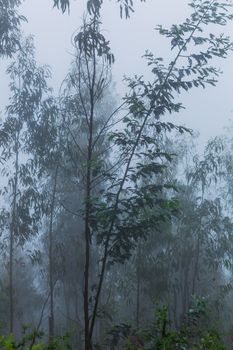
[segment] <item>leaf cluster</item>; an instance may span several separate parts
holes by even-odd
[[[17,8],[20,6],[21,2],[20,0],[1,0],[0,3],[0,56],[7,57],[11,57],[17,50],[21,48],[20,39],[20,26],[23,21],[26,21],[26,18],[18,13]]]

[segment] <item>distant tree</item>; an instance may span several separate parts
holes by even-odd
[[[54,337],[54,329],[55,325],[54,314],[54,292],[56,281],[56,275],[54,266],[55,264],[55,249],[54,244],[55,240],[54,233],[54,226],[56,219],[56,214],[59,206],[57,198],[58,194],[59,176],[59,172],[62,164],[61,159],[63,152],[61,125],[61,119],[59,122],[60,113],[57,99],[50,94],[41,103],[40,113],[38,113],[37,119],[31,123],[29,131],[30,135],[29,146],[32,151],[32,155],[37,168],[35,175],[37,179],[40,195],[40,202],[39,202],[41,217],[40,217],[42,228],[46,233],[48,245],[47,259],[48,263],[46,276],[47,276],[48,287],[46,292],[49,296],[49,307],[50,311],[49,320],[49,336],[51,342]]]
[[[11,80],[10,83],[10,89],[11,93],[4,120],[1,126],[1,133],[4,137],[1,140],[1,144],[2,176],[6,178],[7,184],[1,190],[1,194],[9,203],[9,207],[6,203],[6,212],[7,210],[10,224],[6,226],[9,230],[9,292],[10,306],[9,327],[11,333],[14,329],[14,296],[15,292],[14,281],[14,257],[17,244],[23,244],[29,237],[37,232],[37,221],[39,217],[40,210],[38,206],[37,188],[34,175],[36,167],[31,155],[29,146],[30,142],[30,135],[29,131],[40,105],[43,94],[47,92],[47,87],[46,80],[49,76],[48,68],[37,67],[34,58],[34,50],[32,38],[28,38],[22,45],[22,49],[15,57],[15,61],[11,63],[7,71]]]
[[[44,92],[43,97],[40,102],[40,107],[37,112],[36,118],[30,120],[28,127],[28,132],[29,136],[26,147],[31,155],[35,166],[34,175],[37,183],[37,187],[39,195],[38,202],[38,206],[40,214],[39,221],[40,219],[41,231],[45,231],[45,235],[40,235],[47,238],[45,240],[48,247],[46,251],[45,266],[44,265],[47,286],[46,287],[46,294],[49,296],[45,298],[49,303],[49,335],[50,341],[53,341],[55,324],[54,315],[54,293],[56,281],[55,260],[56,260],[55,247],[55,231],[54,227],[56,220],[57,212],[59,208],[58,197],[59,192],[58,188],[60,183],[59,174],[62,167],[64,154],[64,127],[59,106],[59,102],[57,98],[53,96],[52,89],[47,88]],[[35,260],[40,259],[40,253]]]
[[[227,215],[225,203],[220,197],[224,171],[224,165],[223,146],[215,140],[209,142],[206,148],[204,157],[201,159],[193,153],[192,140],[190,136],[185,143],[185,138],[175,135],[175,143],[170,138],[167,149],[165,139],[161,139],[160,147],[169,152],[173,151],[180,156],[176,158],[177,166],[172,169],[168,167],[162,175],[172,182],[176,183],[179,206],[175,217],[165,222],[160,222],[148,229],[146,240],[141,240],[129,260],[125,262],[123,266],[113,266],[112,271],[108,272],[103,293],[109,296],[105,305],[106,314],[113,315],[113,308],[116,322],[124,322],[132,324],[136,327],[146,325],[151,316],[151,311],[155,301],[168,305],[169,317],[174,328],[178,329],[184,321],[188,311],[192,306],[194,299],[200,297],[205,297],[212,309],[209,322],[222,327],[226,326],[227,298],[231,298],[232,285],[229,276],[232,260],[231,255],[233,222],[232,217]],[[151,207],[145,214],[149,212],[156,214],[156,208]],[[121,307],[117,307],[120,303]]]

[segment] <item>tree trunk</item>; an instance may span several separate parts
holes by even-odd
[[[199,234],[198,232],[197,245],[195,253],[195,257],[194,270],[193,278],[192,289],[192,295],[195,295],[196,289],[196,281],[198,280],[199,266],[199,262],[200,246],[200,239]]]
[[[20,132],[18,131],[16,135],[15,142],[15,166],[14,183],[13,192],[12,213],[12,220],[10,230],[10,251],[9,272],[9,281],[10,313],[10,328],[9,326],[10,333],[13,333],[14,329],[14,296],[13,275],[13,269],[14,247],[14,238],[16,234],[17,226],[16,220],[17,200],[18,181],[19,161],[19,138]]]
[[[58,164],[56,167],[54,178],[54,183],[52,195],[51,206],[50,218],[49,235],[49,279],[50,299],[50,306],[49,327],[49,337],[50,341],[52,341],[54,336],[54,278],[53,273],[54,275],[53,260],[53,223],[54,211],[56,192],[57,184],[58,168]]]
[[[140,295],[141,277],[141,271],[140,267],[141,259],[141,247],[139,242],[138,252],[137,261],[137,269],[136,273],[137,277],[137,290],[136,307],[136,328],[139,329],[140,321]]]
[[[89,306],[89,288],[90,250],[91,238],[90,225],[91,203],[91,198],[92,190],[91,186],[92,176],[92,163],[93,141],[93,134],[94,112],[94,107],[95,103],[94,101],[95,91],[96,69],[95,49],[95,45],[93,45],[93,66],[92,77],[90,73],[88,61],[87,62],[87,67],[89,79],[90,106],[89,129],[88,151],[87,158],[86,190],[85,207],[85,228],[84,232],[85,240],[85,256],[84,279],[84,315],[85,337],[85,350],[89,350],[92,348],[91,343],[90,327]]]

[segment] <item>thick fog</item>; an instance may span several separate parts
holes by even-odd
[[[233,350],[233,156],[233,101],[232,97],[233,65],[233,5],[227,0],[216,1],[212,0],[24,0],[0,0],[0,202],[0,348],[10,350],[72,350]],[[25,16],[25,22],[18,14]]]
[[[178,2],[167,0],[155,1],[149,0],[145,3],[135,3],[135,12],[127,21],[120,19],[118,5],[113,1],[106,2],[103,7],[102,13],[103,30],[109,40],[117,62],[113,67],[113,79],[117,84],[117,90],[120,94],[125,89],[121,79],[124,75],[129,76],[145,74],[145,61],[142,57],[147,49],[159,56],[169,55],[170,46],[168,41],[161,38],[154,29],[159,23],[168,27],[183,20],[191,12],[187,5],[190,1],[182,0]],[[82,19],[86,12],[85,1],[81,0],[72,1],[70,14],[63,14],[52,6],[48,0],[32,1],[27,0],[21,7],[21,12],[28,18],[28,22],[22,26],[25,34],[31,34],[35,36],[36,53],[38,61],[42,64],[51,65],[53,73],[52,84],[58,90],[67,72],[73,53],[71,38],[81,25]],[[186,110],[177,115],[177,122],[200,132],[200,148],[203,149],[203,144],[211,137],[222,133],[224,127],[229,125],[232,115],[232,106],[231,89],[233,75],[232,66],[232,53],[229,58],[219,64],[223,74],[217,87],[204,90],[192,91],[192,96],[185,96],[183,99]],[[5,101],[7,97],[6,81],[4,77],[4,67],[1,72],[2,79],[1,88],[3,92],[0,98]],[[233,30],[233,25],[231,22],[223,31],[230,36]]]

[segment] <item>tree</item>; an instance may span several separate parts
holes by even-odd
[[[10,237],[10,279],[11,331],[13,327],[13,271],[16,237],[24,237],[36,230],[36,223],[39,217],[48,238],[48,269],[47,273],[50,326],[49,331],[51,341],[54,335],[55,303],[55,292],[59,290],[66,280],[71,281],[73,274],[65,272],[58,258],[58,251],[61,259],[83,263],[83,321],[75,322],[80,326],[83,322],[85,337],[85,350],[92,349],[96,341],[95,330],[104,311],[106,293],[103,289],[104,283],[109,286],[109,276],[117,264],[125,265],[133,256],[137,261],[137,269],[131,266],[137,284],[135,318],[138,327],[141,321],[140,306],[142,291],[143,272],[147,271],[151,275],[150,264],[156,255],[156,274],[163,277],[166,270],[171,275],[170,283],[163,285],[161,295],[164,300],[173,293],[178,306],[174,306],[174,320],[185,315],[190,303],[191,292],[199,291],[198,275],[207,276],[211,269],[200,269],[200,262],[204,260],[208,244],[218,244],[207,254],[220,263],[224,260],[222,241],[216,240],[217,233],[226,234],[231,230],[231,223],[222,213],[220,200],[207,198],[197,199],[204,177],[213,171],[212,153],[204,162],[196,161],[193,173],[188,174],[190,183],[180,185],[183,194],[178,194],[176,183],[167,170],[176,162],[173,150],[164,147],[164,137],[175,131],[179,133],[190,132],[187,128],[167,121],[167,114],[179,113],[183,106],[180,100],[181,93],[192,89],[216,84],[220,71],[210,62],[217,58],[225,58],[233,46],[231,41],[226,35],[216,35],[209,31],[209,25],[225,26],[232,18],[230,11],[231,5],[227,2],[193,0],[190,5],[193,11],[185,21],[168,29],[158,26],[158,32],[171,42],[172,59],[168,64],[161,58],[148,51],[144,57],[151,74],[149,82],[142,77],[127,78],[128,91],[116,108],[105,109],[103,97],[109,84],[109,74],[115,59],[108,41],[101,32],[100,12],[102,1],[87,1],[88,16],[81,29],[74,37],[76,61],[66,80],[59,99],[44,96],[48,91],[45,70],[37,68],[34,61],[28,62],[25,48],[19,54],[19,65],[12,63],[9,71],[14,81],[11,85],[13,95],[8,117],[2,128],[4,150],[2,156],[3,161],[12,161],[14,170],[7,189],[12,195],[12,202],[2,214],[3,226],[11,218]],[[71,242],[76,234],[82,235],[80,247],[84,252],[83,257],[66,258],[63,229],[72,231]],[[131,1],[118,1],[127,18],[134,5]],[[55,5],[65,11],[70,6],[68,2],[55,1]],[[80,297],[80,289],[75,285],[72,291],[72,298]],[[152,238],[160,238],[160,244],[151,246]],[[182,278],[177,289],[173,288],[177,278]],[[169,264],[172,260],[178,267],[174,270]],[[66,297],[66,307],[69,314],[69,297]],[[72,222],[63,222],[68,216]],[[15,84],[15,79],[19,79],[19,85]],[[75,282],[82,279],[79,275]],[[30,131],[29,137],[24,133]],[[141,261],[145,264],[142,270]],[[28,160],[21,159],[24,155]],[[142,258],[147,253],[147,259]],[[57,281],[62,283],[55,286]],[[167,233],[166,239],[162,236]]]
[[[227,300],[231,294],[232,286],[229,277],[231,266],[232,218],[226,215],[223,201],[218,196],[217,188],[220,184],[220,175],[223,171],[223,158],[221,144],[215,140],[208,143],[203,159],[199,158],[193,151],[192,139],[174,135],[174,144],[170,138],[167,142],[161,139],[161,145],[168,154],[172,150],[179,155],[179,161],[176,168],[165,170],[163,177],[169,178],[172,183],[176,183],[179,206],[176,215],[170,221],[161,223],[159,227],[152,226],[147,233],[148,237],[146,241],[140,240],[138,247],[133,253],[131,258],[121,267],[113,267],[113,271],[108,273],[105,289],[111,290],[111,285],[115,286],[116,292],[112,291],[108,308],[110,314],[116,300],[120,306],[114,310],[116,322],[133,324],[137,329],[138,322],[143,328],[147,325],[152,315],[151,310],[154,306],[155,301],[167,306],[170,320],[173,328],[178,329],[186,322],[187,314],[195,301],[202,297],[208,300],[211,310],[207,324],[218,325],[222,329],[226,326]],[[144,304],[140,309],[140,302]],[[189,151],[192,156],[188,156]],[[229,271],[226,275],[225,270]]]
[[[161,58],[156,58],[152,53],[147,52],[145,57],[155,80],[146,83],[142,76],[134,79],[128,79],[129,92],[125,98],[123,106],[127,111],[127,115],[123,120],[123,127],[118,131],[113,131],[110,138],[118,149],[121,158],[122,172],[116,173],[111,178],[111,182],[103,196],[101,201],[94,206],[94,213],[95,221],[91,220],[90,225],[97,236],[99,244],[103,247],[103,253],[100,277],[98,283],[93,312],[90,324],[89,338],[86,342],[86,349],[90,348],[102,288],[107,266],[115,262],[123,261],[129,257],[138,239],[145,236],[146,232],[152,224],[155,228],[160,221],[169,219],[177,204],[173,199],[162,195],[163,191],[173,187],[166,183],[159,186],[154,180],[158,174],[162,174],[164,167],[163,160],[170,159],[172,155],[159,151],[155,135],[176,129],[181,132],[188,131],[184,128],[160,120],[164,114],[178,112],[183,107],[181,103],[175,101],[174,94],[189,90],[194,87],[204,87],[209,84],[215,85],[220,71],[208,63],[215,57],[224,57],[233,48],[229,38],[222,35],[218,37],[211,33],[206,35],[200,34],[208,24],[224,25],[233,17],[228,12],[230,4],[223,3],[195,1],[191,3],[193,14],[180,25],[173,25],[170,30],[158,27],[160,33],[171,40],[171,47],[175,54],[171,62],[166,66]],[[87,35],[79,35],[76,40],[85,53],[91,56],[92,52],[89,48],[98,47],[94,40],[98,40],[98,46],[100,36],[95,34],[92,29]],[[145,219],[139,214],[147,207],[154,207],[156,215]],[[104,45],[99,54],[108,57],[109,51]],[[152,179],[145,185],[140,185],[140,181],[144,178]],[[202,49],[197,53],[196,49],[200,46]],[[193,50],[193,41],[197,47]],[[145,162],[140,161],[145,158]]]
[[[30,136],[29,131],[40,105],[42,97],[47,90],[46,79],[50,76],[47,68],[38,68],[34,59],[34,50],[32,42],[32,38],[27,38],[23,44],[22,49],[18,54],[15,61],[9,67],[7,71],[11,79],[10,86],[11,93],[10,102],[6,110],[6,117],[1,127],[1,132],[4,137],[1,141],[1,158],[4,165],[1,174],[7,178],[7,184],[1,191],[1,195],[7,195],[10,202],[8,210],[9,222],[9,290],[10,306],[9,327],[11,333],[14,329],[14,255],[17,244],[23,244],[27,238],[36,233],[37,229],[38,211],[37,191],[34,174],[35,166],[30,156],[30,149],[28,146]]]
[[[37,113],[37,117],[30,121],[28,127],[28,131],[30,135],[28,142],[28,148],[31,152],[35,166],[35,177],[37,182],[38,196],[38,205],[40,213],[39,220],[42,227],[46,231],[48,244],[49,248],[47,253],[48,261],[47,275],[48,283],[48,290],[50,310],[49,323],[49,338],[53,342],[54,334],[54,290],[56,282],[54,264],[55,255],[54,254],[55,247],[54,246],[55,239],[54,234],[54,227],[57,210],[59,206],[57,202],[59,179],[59,173],[62,166],[60,157],[63,152],[64,145],[62,143],[62,124],[59,120],[60,114],[58,100],[51,94],[52,90],[48,89],[44,97],[41,101],[40,108]]]
[[[76,215],[83,217],[85,244],[85,252],[84,283],[83,290],[84,300],[83,304],[85,324],[85,334],[86,348],[90,347],[89,329],[90,315],[90,289],[89,285],[90,273],[90,249],[92,242],[95,238],[91,232],[93,197],[98,198],[101,188],[98,184],[102,179],[102,171],[105,171],[107,164],[104,160],[108,155],[108,149],[107,142],[104,137],[104,133],[109,127],[109,122],[116,112],[110,111],[110,117],[107,115],[108,111],[103,111],[103,116],[99,115],[100,112],[99,107],[104,98],[105,92],[109,83],[109,69],[108,64],[113,58],[106,48],[106,54],[101,58],[97,51],[101,48],[100,43],[96,41],[93,35],[98,32],[99,24],[96,17],[88,23],[84,23],[83,30],[76,36],[75,40],[79,42],[76,61],[75,68],[68,77],[68,95],[64,102],[67,105],[65,114],[63,111],[65,124],[69,134],[69,138],[73,144],[73,148],[68,147],[68,156],[76,174],[76,182],[77,180],[77,174],[80,182],[85,190],[81,190],[83,201],[84,202],[80,210],[76,210]],[[82,38],[85,38],[88,42],[88,48],[89,52],[84,52]],[[79,130],[83,131],[85,139],[84,143],[79,137]],[[97,40],[102,40],[101,34],[97,34]]]
[[[90,350],[102,290],[102,286],[108,265],[124,261],[129,258],[136,245],[137,240],[145,236],[150,227],[159,226],[159,222],[169,220],[177,205],[175,200],[170,196],[173,185],[165,182],[158,185],[156,178],[163,172],[166,167],[165,163],[172,160],[171,154],[159,150],[156,135],[176,129],[181,132],[187,131],[185,128],[161,121],[162,116],[166,113],[179,112],[182,107],[181,103],[175,101],[173,94],[183,90],[188,91],[193,87],[204,87],[209,84],[215,85],[220,71],[208,63],[215,57],[225,57],[232,48],[232,44],[229,39],[223,35],[218,37],[212,34],[203,35],[199,34],[207,24],[225,25],[233,17],[228,13],[229,3],[223,3],[195,1],[190,5],[194,11],[190,18],[180,25],[174,26],[169,30],[158,27],[159,32],[171,40],[171,47],[175,56],[167,67],[160,58],[156,58],[152,53],[147,52],[145,57],[154,77],[153,81],[146,83],[142,77],[128,80],[129,92],[118,109],[123,114],[122,127],[117,130],[112,129],[109,138],[113,149],[118,151],[119,157],[108,170],[97,158],[98,172],[98,177],[95,171],[96,165],[93,152],[96,141],[94,133],[95,109],[96,98],[101,95],[101,81],[97,75],[96,66],[97,58],[112,64],[114,60],[109,44],[100,31],[99,14],[100,4],[93,8],[89,1],[90,21],[85,23],[82,29],[74,38],[86,67],[85,77],[88,91],[88,103],[84,97],[79,85],[79,98],[86,121],[88,133],[88,142],[83,156],[86,166],[86,170],[82,176],[85,187],[85,204],[83,212],[85,239],[84,298],[85,338],[85,348]],[[97,282],[93,308],[90,316],[89,280],[90,270],[90,255],[92,243],[94,236],[102,252],[100,278]],[[96,179],[101,180],[103,191],[98,199],[93,189]],[[111,114],[97,138],[104,137],[111,121]],[[148,208],[155,208],[153,215],[145,216],[144,211]],[[199,52],[193,49],[192,43],[201,48]],[[79,152],[83,154],[80,144],[76,144]]]

